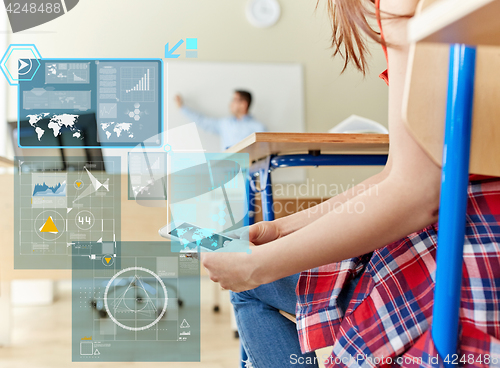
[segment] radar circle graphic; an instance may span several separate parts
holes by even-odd
[[[104,294],[104,304],[106,312],[112,321],[119,326],[124,329],[132,331],[140,331],[149,329],[158,323],[166,312],[168,301],[167,289],[160,277],[150,270],[142,267],[129,267],[118,272],[111,278],[106,287]],[[159,295],[162,290],[163,296]]]

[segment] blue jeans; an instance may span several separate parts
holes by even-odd
[[[254,368],[307,367],[311,368],[318,367],[316,356],[314,352],[303,354],[301,352],[296,328],[296,324],[279,314],[279,309],[295,315],[296,299],[295,290],[300,274],[296,274],[268,284],[262,285],[255,289],[238,293],[229,292],[234,309],[241,343]],[[344,314],[356,287],[363,273],[364,269],[344,286],[337,299],[337,304]]]
[[[231,292],[230,296],[234,309],[241,342],[254,368],[307,367],[318,367],[315,352],[303,354],[301,352],[295,323],[278,313],[282,310],[295,315],[296,299],[295,289],[299,278],[299,273],[276,281],[269,284],[262,285],[255,289],[238,293]],[[308,360],[314,364],[307,364]]]

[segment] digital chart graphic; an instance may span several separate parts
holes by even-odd
[[[162,59],[32,59],[24,58],[19,60],[19,69],[21,73],[37,63],[40,71],[29,78],[18,79],[19,121],[19,146],[27,148],[70,147],[74,148],[83,146],[98,148],[102,146],[111,147],[133,147],[140,143],[150,146],[159,146],[161,142],[153,142],[147,139],[163,132],[162,95]]]
[[[128,191],[128,198],[131,200],[143,200],[147,201],[156,200],[167,200],[167,182],[166,178],[167,172],[167,153],[163,152],[143,152],[129,152],[128,157],[128,176],[129,180]]]
[[[45,63],[45,71],[46,75],[45,78],[46,84],[63,84],[90,83],[90,62],[85,62],[83,63]]]
[[[141,61],[134,62],[125,60],[121,62],[101,61],[97,64],[97,100],[99,112],[97,140],[104,145],[114,145],[120,143],[125,146],[130,146],[145,141],[150,137],[163,131],[160,125],[162,119],[161,108],[162,98],[160,77],[161,73],[161,62],[153,61]]]
[[[110,260],[111,265],[106,265],[108,257],[103,258],[103,263],[92,262],[89,257],[73,257],[72,323],[73,327],[72,340],[73,362],[92,361],[112,362],[117,361],[137,362],[200,361],[200,296],[199,261],[178,253],[172,253],[168,242],[118,242],[121,256]]]
[[[172,242],[173,249],[180,251],[197,243],[197,238],[201,238],[214,245],[207,248],[211,249],[218,249],[218,241],[209,241],[214,233],[220,234],[228,230],[244,226],[245,217],[248,213],[246,197],[248,190],[247,185],[244,179],[249,167],[249,155],[244,153],[232,154],[219,154],[205,153],[206,163],[199,164],[199,155],[194,153],[179,153],[170,158],[171,173],[169,183],[169,206],[172,216],[172,221],[179,225],[184,223],[195,224],[200,229],[187,231],[188,238],[182,245],[178,242]],[[234,251],[242,251],[240,248]]]
[[[67,161],[72,163],[72,170],[66,172],[59,168],[61,157],[44,156],[40,157],[16,157],[16,171],[14,177],[15,226],[14,257],[16,268],[46,269],[60,269],[71,268],[71,257],[82,255],[90,257],[99,262],[105,254],[116,254],[114,243],[120,239],[120,176],[111,172],[119,172],[120,164],[120,157],[106,157],[106,161],[87,163],[85,157],[64,157]],[[96,243],[92,249],[88,246],[92,242]],[[104,168],[110,172],[98,170]]]
[[[159,276],[147,269],[142,267],[130,267],[120,271],[112,277],[106,287],[103,298],[106,311],[115,324],[125,329],[133,331],[139,331],[146,330],[152,327],[161,320],[166,311],[168,303],[168,294],[165,285]],[[121,287],[125,284],[125,288]]]
[[[32,208],[42,208],[46,207],[53,208],[65,208],[67,205],[67,174],[63,173],[62,174],[54,173],[32,173]]]
[[[138,67],[122,67],[120,72],[121,84],[120,93],[121,91],[121,101],[134,102],[155,102],[156,77],[154,68]]]

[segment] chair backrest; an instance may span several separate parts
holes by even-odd
[[[447,94],[449,59],[449,45],[440,43],[429,43],[419,42],[411,47],[404,98],[403,117],[408,128],[417,141],[436,163],[441,166],[443,149]],[[500,46],[477,46],[472,135],[471,142],[470,173],[483,175],[500,176]],[[438,0],[421,0],[418,12]]]

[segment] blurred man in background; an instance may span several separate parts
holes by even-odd
[[[179,94],[175,96],[175,101],[177,105],[188,119],[196,123],[198,127],[209,132],[219,135],[221,139],[221,149],[224,150],[239,142],[239,141],[253,133],[266,131],[265,126],[253,118],[248,112],[252,102],[252,96],[250,92],[241,90],[236,90],[233,95],[230,105],[230,110],[231,116],[224,118],[214,118],[205,116],[186,107],[182,98]]]

